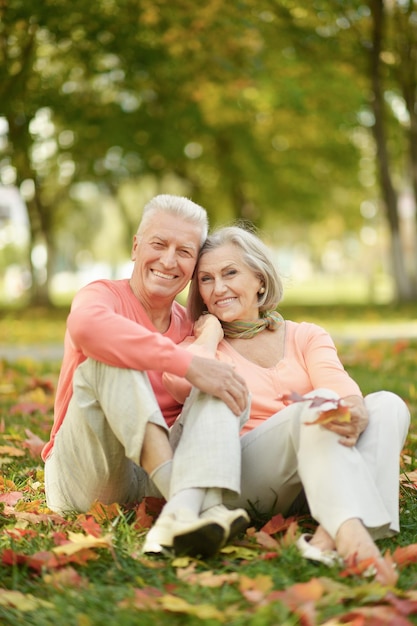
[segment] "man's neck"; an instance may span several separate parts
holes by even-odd
[[[157,330],[162,333],[164,333],[169,329],[171,318],[172,302],[160,299],[160,301],[153,299],[152,302],[148,302],[146,298],[144,298],[142,294],[138,294],[132,281],[129,282],[133,293],[139,301],[144,309],[148,317]]]

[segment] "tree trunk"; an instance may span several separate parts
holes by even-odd
[[[384,25],[384,0],[372,0],[370,4],[373,21],[371,56],[371,66],[372,104],[375,120],[373,128],[373,132],[376,145],[377,159],[381,190],[391,237],[391,251],[392,269],[396,290],[396,296],[399,301],[407,301],[414,298],[415,294],[405,266],[404,253],[401,243],[399,214],[398,213],[398,196],[392,181],[387,145],[384,120],[384,102],[380,71],[380,57]]]

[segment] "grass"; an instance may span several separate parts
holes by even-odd
[[[388,595],[378,585],[359,576],[341,577],[339,568],[334,570],[302,560],[294,545],[294,534],[313,525],[309,517],[297,518],[293,526],[272,534],[272,545],[265,548],[254,533],[268,520],[256,520],[255,530],[236,541],[230,550],[204,562],[186,559],[142,558],[140,551],[147,524],[143,508],[129,510],[95,509],[87,516],[74,515],[62,520],[48,513],[44,500],[42,463],[23,447],[26,427],[45,439],[52,420],[52,404],[59,364],[24,359],[14,363],[0,362],[0,453],[2,494],[22,493],[22,497],[14,504],[0,503],[0,555],[4,562],[0,569],[0,624],[44,626],[62,624],[66,626],[133,625],[173,626],[177,625],[284,626],[354,623],[334,618],[363,608],[372,609],[375,620],[382,602],[386,616],[389,609]],[[416,469],[417,423],[417,384],[415,376],[417,357],[417,340],[369,341],[340,342],[340,354],[348,370],[366,393],[383,388],[398,392],[408,403],[412,413],[412,424],[404,451],[404,468],[409,473]],[[12,342],[62,341],[66,311],[22,313],[13,316],[10,312],[0,317],[0,337]],[[391,320],[393,324],[415,318],[415,307],[397,308],[296,307],[282,312],[293,319],[313,319],[327,328],[332,324],[365,320],[373,325]],[[82,535],[93,532],[99,539],[111,534],[112,546],[94,547],[88,551],[79,549],[59,567],[51,564],[36,568],[26,558],[46,553],[50,557],[54,548],[69,538],[70,531]],[[417,530],[417,492],[406,486],[401,489],[401,533],[397,538],[380,542],[381,549],[393,552],[398,547],[416,543]],[[402,593],[410,600],[417,583],[417,564],[410,562],[400,570],[397,597]],[[417,624],[417,616],[406,612],[399,621],[374,621],[374,624]],[[13,562],[13,555],[19,554],[21,563]],[[321,593],[309,584],[321,585]],[[293,595],[276,595],[286,590]],[[371,624],[358,618],[357,624]],[[16,450],[25,454],[14,457]]]

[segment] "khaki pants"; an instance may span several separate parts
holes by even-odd
[[[145,495],[161,496],[139,463],[147,422],[157,424],[168,431],[148,378],[144,372],[112,367],[88,358],[76,370],[73,381],[73,394],[63,423],[56,436],[53,449],[45,464],[45,484],[47,503],[52,510],[62,513],[73,511],[86,512],[95,500],[105,503],[124,503],[139,502]],[[238,494],[240,488],[240,448],[239,433],[240,425],[247,417],[247,412],[239,419],[219,400],[194,389],[187,400],[180,418],[173,428],[172,436],[175,449],[172,472],[171,495],[184,488],[197,487],[216,487]]]
[[[290,405],[241,438],[242,460],[241,495],[226,498],[226,504],[234,507],[242,506],[249,510],[253,507],[263,514],[288,513],[303,490],[312,516],[322,525],[333,538],[342,523],[351,518],[360,518],[375,539],[392,534],[399,531],[399,455],[407,435],[410,419],[409,412],[404,402],[393,393],[383,391],[367,395],[365,402],[370,417],[368,426],[354,448],[348,448],[338,443],[338,436],[322,427],[315,425],[305,425],[304,422],[314,420],[315,412],[305,403],[297,403]],[[311,395],[336,397],[333,392],[326,390],[317,390]]]

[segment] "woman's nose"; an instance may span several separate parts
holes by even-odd
[[[215,280],[214,289],[215,293],[218,294],[224,293],[226,286],[223,280],[221,279],[217,279]]]

